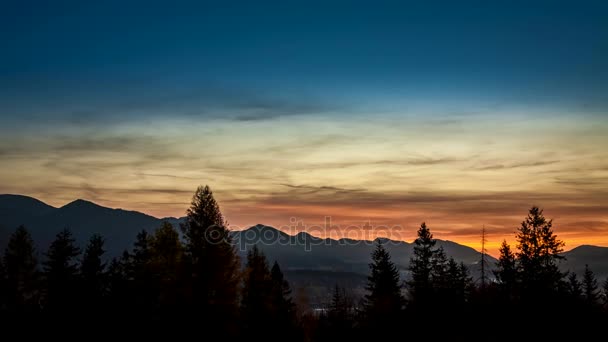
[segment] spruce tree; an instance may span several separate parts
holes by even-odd
[[[38,290],[39,282],[37,268],[37,262],[36,253],[33,241],[30,234],[24,226],[19,226],[9,238],[7,247],[4,252],[3,263],[4,267],[5,279],[4,289],[6,306],[9,311],[14,313],[23,312],[30,312],[38,309],[38,301],[40,294]]]
[[[141,230],[137,235],[131,253],[125,252],[119,261],[129,281],[125,290],[130,293],[129,298],[134,310],[141,316],[149,315],[155,308],[157,297],[157,289],[154,285],[154,280],[150,268],[151,253],[150,248],[150,243],[151,237],[146,230]]]
[[[547,220],[544,216],[542,210],[537,207],[532,207],[528,215],[519,228],[516,236],[518,252],[516,254],[522,282],[522,289],[529,300],[533,300],[546,298],[556,292],[564,275],[558,270],[557,260],[564,258],[558,254],[562,252],[564,244],[554,233],[552,227],[552,220]]]
[[[287,337],[294,338],[298,337],[298,324],[296,314],[296,308],[291,296],[291,289],[289,283],[285,280],[284,275],[280,268],[279,264],[275,260],[270,272],[271,289],[270,296],[270,303],[272,312],[270,316],[272,321],[276,322],[277,330],[277,336],[276,340],[283,340]]]
[[[516,257],[506,240],[503,241],[499,249],[499,258],[496,264],[496,268],[493,272],[503,293],[508,296],[512,295],[515,288],[517,275],[517,270]]]
[[[580,299],[583,293],[582,288],[581,282],[578,279],[576,273],[573,272],[568,274],[568,293],[574,301]]]
[[[47,259],[44,263],[44,269],[47,288],[46,299],[47,309],[52,312],[66,313],[74,309],[76,303],[75,298],[76,283],[78,272],[78,264],[75,259],[80,253],[79,248],[75,245],[75,241],[69,229],[65,229],[56,235],[56,239],[52,242],[46,255]],[[59,316],[54,317],[59,319]]]
[[[240,263],[236,254],[227,225],[209,187],[199,187],[193,197],[191,205],[187,212],[186,222],[181,226],[184,234],[187,264],[191,278],[191,288],[193,311],[206,318],[208,324],[228,332],[235,329],[234,323],[238,308],[238,287]]]
[[[90,239],[88,244],[85,249],[80,269],[81,287],[81,292],[83,296],[81,299],[86,311],[93,311],[100,308],[105,289],[105,270],[106,264],[102,261],[102,257],[105,252],[104,247],[104,240],[102,236],[94,234]]]
[[[590,305],[594,305],[598,303],[599,296],[598,291],[598,286],[597,281],[594,274],[586,263],[583,278],[583,290],[586,302]]]
[[[160,228],[157,229],[150,240],[150,270],[152,274],[156,291],[156,300],[157,306],[164,310],[174,307],[180,303],[183,249],[178,233],[171,224],[167,222],[163,222]]]
[[[369,329],[394,329],[396,324],[402,319],[403,311],[405,300],[401,292],[400,278],[399,273],[389,254],[380,241],[378,241],[375,249],[372,254],[372,263],[370,263],[370,273],[366,287],[367,293],[364,298],[364,307],[365,323]]]
[[[267,323],[271,321],[273,310],[272,306],[273,302],[272,294],[273,286],[271,275],[266,258],[256,245],[247,252],[247,261],[243,277],[244,280],[241,303],[241,317],[243,321],[243,328],[246,334],[251,334],[257,336],[261,334]]]
[[[409,269],[411,278],[408,284],[413,304],[419,308],[425,307],[432,297],[432,281],[433,261],[438,252],[434,248],[436,241],[425,223],[423,222],[417,232],[417,238],[414,242],[413,254],[410,260]]]

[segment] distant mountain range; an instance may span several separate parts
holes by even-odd
[[[25,225],[31,233],[40,251],[45,251],[57,232],[66,227],[71,229],[78,243],[83,246],[92,234],[98,233],[105,237],[108,255],[113,256],[119,255],[124,249],[131,249],[136,234],[143,229],[151,231],[159,227],[163,221],[168,221],[177,227],[183,219],[171,217],[159,219],[139,212],[108,208],[83,200],[76,200],[60,208],[56,208],[31,197],[16,195],[0,195],[0,246],[4,247],[10,234],[21,224]],[[257,244],[272,261],[277,260],[288,274],[307,282],[305,274],[341,276],[356,281],[364,281],[370,259],[370,254],[376,242],[382,242],[391,253],[392,259],[405,277],[413,247],[412,243],[382,239],[371,241],[344,239],[337,240],[316,238],[304,232],[291,236],[274,228],[263,225],[257,225],[245,230],[232,232],[239,253],[244,256],[246,252],[253,244]],[[608,276],[608,247],[601,247],[584,245],[564,253],[566,260],[561,265],[564,270],[571,270],[581,275],[587,263],[601,280]],[[478,273],[480,253],[469,247],[450,241],[438,240],[438,246],[442,246],[448,255],[468,265],[476,278]],[[489,265],[493,266],[497,260],[488,256]]]

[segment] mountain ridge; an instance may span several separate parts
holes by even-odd
[[[106,239],[106,248],[110,256],[120,255],[124,249],[130,249],[137,233],[143,229],[151,232],[166,220],[178,228],[184,217],[179,218],[171,217],[159,218],[136,211],[105,207],[88,200],[78,199],[57,208],[35,198],[23,195],[3,194],[0,198],[0,246],[5,246],[9,235],[21,224],[25,225],[31,233],[39,249],[39,253],[45,251],[57,232],[66,227],[72,229],[78,245],[83,246],[92,234],[99,233]],[[299,232],[293,235],[264,224],[257,224],[247,229],[231,232],[242,256],[252,243],[252,239],[261,244],[261,249],[267,253],[270,259],[279,260],[289,269],[333,269],[337,271],[366,273],[372,246],[379,241],[385,243],[395,262],[402,271],[406,271],[413,246],[411,242],[377,238],[373,240],[357,240],[349,238],[332,239],[316,237],[307,232]],[[608,247],[581,245],[563,253],[567,260],[561,264],[561,269],[581,274],[584,264],[588,264],[599,276],[608,275]],[[474,249],[454,241],[437,239],[438,245],[444,247],[448,256],[452,256],[472,267],[476,267],[480,253]],[[279,243],[270,244],[258,235],[276,236]],[[492,265],[497,260],[489,255],[489,261]]]

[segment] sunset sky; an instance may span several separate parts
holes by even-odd
[[[411,242],[421,221],[426,221],[437,238],[457,241],[477,248],[482,225],[486,226],[492,254],[503,238],[513,242],[513,234],[531,205],[542,206],[568,249],[580,244],[608,245],[608,1],[422,1],[416,5],[405,2],[313,1],[174,2],[171,8],[148,2],[42,2],[38,5],[11,1],[0,8],[0,193],[26,194],[58,207],[80,197],[105,206],[141,211],[156,216],[183,216],[194,191],[199,184],[210,184],[230,224],[237,230],[258,223],[281,227],[300,220],[305,225],[322,224],[327,216],[338,226],[386,225],[392,228],[378,233]]]

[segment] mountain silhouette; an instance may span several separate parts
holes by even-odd
[[[101,234],[106,240],[107,256],[116,256],[126,249],[131,249],[136,234],[143,229],[150,232],[159,227],[164,220],[178,227],[183,218],[158,218],[139,212],[104,207],[89,201],[79,199],[57,208],[31,197],[16,195],[0,195],[0,246],[5,246],[9,235],[21,224],[25,225],[32,235],[40,253],[45,251],[57,232],[66,227],[71,229],[78,244],[83,247],[93,233]],[[407,276],[407,269],[413,247],[413,243],[379,238],[373,241],[347,239],[321,239],[302,231],[292,236],[267,225],[259,224],[245,230],[232,232],[236,247],[242,256],[256,243],[269,259],[278,261],[287,273],[299,272],[314,273],[325,276],[329,273],[338,274],[357,279],[368,272],[369,256],[374,247],[375,242],[381,241],[390,253],[393,261],[399,269],[403,276]],[[601,247],[584,245],[562,254],[567,258],[561,264],[561,268],[581,274],[587,263],[600,279],[608,276],[608,247]],[[480,253],[469,247],[450,241],[437,239],[437,246],[443,247],[447,255],[468,266],[474,277],[478,276]],[[488,262],[492,268],[496,260],[488,255]]]
[[[604,279],[608,277],[608,248],[589,245],[582,245],[562,254],[565,258],[565,260],[561,262],[560,266],[563,271],[568,271],[573,272],[582,277],[586,263],[599,279]]]
[[[18,195],[0,195],[0,245],[5,247],[9,235],[20,225],[24,225],[31,233],[39,252],[43,252],[53,240],[57,232],[65,228],[71,229],[78,244],[83,246],[93,233],[102,234],[106,241],[105,247],[109,256],[116,256],[126,249],[131,249],[136,234],[143,229],[151,231],[159,227],[163,220],[176,224],[180,220],[175,218],[161,219],[135,211],[107,208],[85,200],[79,199],[57,208],[30,197]]]

